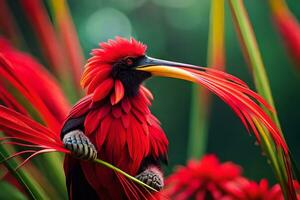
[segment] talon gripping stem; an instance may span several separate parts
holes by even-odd
[[[69,150],[70,150],[72,155],[77,158],[79,159],[86,160],[95,160],[97,157],[97,151],[95,147],[90,141],[88,138],[82,131],[78,130],[74,130],[66,134],[63,139],[64,146]]]

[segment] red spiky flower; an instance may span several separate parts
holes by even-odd
[[[185,166],[178,167],[176,171],[167,178],[166,182],[166,186],[162,193],[165,196],[171,199],[178,200],[185,200],[190,199],[203,200],[207,199],[216,200],[222,199],[235,200],[283,200],[284,198],[283,194],[279,185],[277,184],[270,188],[268,181],[265,179],[260,180],[258,183],[254,181],[249,180],[242,175],[241,171],[241,167],[231,162],[227,162],[221,163],[215,155],[205,155],[200,161],[192,160]],[[299,184],[294,181],[294,186],[297,191],[299,188]]]
[[[118,37],[114,40],[110,40],[106,43],[100,43],[100,48],[92,51],[93,56],[89,59],[82,77],[81,85],[87,89],[87,96],[80,100],[72,109],[63,126],[61,133],[62,138],[72,130],[81,130],[97,148],[98,157],[112,164],[133,176],[135,176],[144,171],[156,171],[157,177],[161,179],[160,162],[166,160],[168,142],[158,120],[151,114],[149,107],[153,98],[151,92],[142,85],[143,81],[153,76],[160,76],[176,78],[194,82],[206,88],[218,96],[231,107],[246,127],[254,132],[256,138],[260,143],[260,136],[254,124],[258,120],[269,132],[278,148],[282,148],[288,157],[288,148],[275,125],[270,118],[256,102],[260,103],[272,111],[271,107],[257,94],[250,89],[243,81],[229,74],[215,70],[186,64],[154,59],[145,55],[146,46],[132,38],[129,40]],[[107,199],[122,199],[126,197],[132,199],[146,198],[145,193],[135,192],[137,188],[125,182],[122,177],[108,169],[91,162],[81,161],[67,155],[65,162],[65,169],[70,197],[75,196],[86,195],[86,191],[95,198],[96,196]],[[26,118],[7,109],[1,108],[0,113],[0,118],[9,122],[10,126],[5,123],[0,124],[0,129],[10,132],[15,132],[14,138],[35,144],[47,150],[65,151],[62,147],[62,143],[58,140],[59,134],[44,130]],[[6,69],[2,75],[8,77],[12,75]],[[3,68],[12,68],[5,62],[1,62]],[[34,127],[38,131],[33,131],[27,127]],[[35,139],[30,141],[33,134]],[[20,123],[24,120],[29,123]],[[24,131],[19,125],[24,126]]]
[[[258,183],[254,181],[246,181],[239,186],[239,192],[241,192],[237,196],[238,199],[259,200],[283,200],[284,198],[279,185],[276,185],[270,188],[269,185],[268,181],[265,179],[263,179]]]
[[[273,185],[275,186],[270,187],[268,181],[265,179],[263,179],[258,182],[247,180],[240,183],[238,188],[235,187],[236,191],[235,192],[236,199],[240,199],[241,200],[245,199],[250,200],[284,200],[284,196],[281,189],[279,184]],[[297,181],[293,181],[293,186],[297,192],[297,199],[300,199],[300,195],[298,194],[300,187],[299,188],[299,183]]]
[[[236,190],[239,186],[240,182],[245,181],[241,174],[241,168],[237,165],[230,162],[220,163],[215,155],[205,155],[200,161],[192,160],[188,162],[187,166],[183,167],[179,167],[172,175],[170,175],[166,181],[166,187],[162,193],[171,199],[177,200],[194,199],[200,200],[209,199],[234,199]]]

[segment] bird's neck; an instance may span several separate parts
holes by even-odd
[[[143,81],[151,77],[151,73],[147,72],[130,70],[120,70],[119,68],[115,67],[113,67],[112,76],[115,79],[117,79],[121,81],[124,87],[125,91],[125,96],[129,97],[133,97],[137,95],[141,84],[142,84]]]

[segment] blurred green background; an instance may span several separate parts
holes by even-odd
[[[97,47],[99,42],[105,41],[118,35],[126,37],[132,36],[148,45],[148,55],[158,58],[206,66],[206,61],[210,0],[92,0],[87,1],[77,0],[69,1],[70,10],[86,57],[88,59],[90,50]],[[244,1],[254,28],[269,78],[272,90],[284,133],[296,160],[300,163],[300,132],[298,126],[300,122],[300,75],[287,54],[271,18],[269,9],[265,1],[258,0]],[[247,133],[241,122],[225,104],[218,99],[214,98],[210,118],[207,152],[217,154],[222,161],[230,160],[241,165],[247,177],[257,180],[267,178],[273,183],[275,182],[271,168],[262,155],[259,147],[255,145],[255,138]],[[146,83],[153,93],[155,97],[152,108],[153,113],[159,118],[170,142],[169,153],[169,166],[165,169],[168,174],[174,166],[186,163],[187,147],[191,97],[191,84],[183,81],[163,78],[153,78]],[[232,22],[227,1],[226,3],[226,17],[225,21],[226,41],[226,71],[246,81],[253,88],[253,83],[240,49],[237,37]],[[22,17],[18,17],[18,22],[24,35],[30,52],[37,57],[41,57],[37,44],[32,35],[30,28]],[[300,8],[298,0],[287,1],[292,12],[300,19]],[[19,7],[17,1],[12,1],[10,5],[17,16],[22,16],[22,11]]]

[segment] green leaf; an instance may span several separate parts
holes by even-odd
[[[67,199],[67,191],[65,181],[65,177],[63,169],[63,157],[60,153],[56,152],[54,153],[43,154],[33,161],[33,162],[37,167],[43,174],[45,177],[47,181],[47,183],[51,185],[55,191],[51,193],[51,198],[57,198],[58,196],[63,199]]]
[[[27,197],[14,187],[8,183],[3,181],[0,181],[0,191],[1,189],[0,195],[0,199],[5,200],[27,200]]]
[[[5,160],[9,155],[8,151],[2,146],[4,145],[0,145],[0,158],[3,162],[3,163],[12,174],[24,188],[27,194],[30,199],[38,200],[42,199],[45,200],[49,199],[43,189],[27,171],[23,169],[15,170],[19,164],[13,159]]]
[[[190,124],[188,142],[188,148],[187,152],[188,154],[187,159],[198,158],[202,157],[205,153],[207,144],[208,126],[209,121],[208,118],[208,103],[204,100],[209,97],[208,96],[209,94],[202,88],[197,85],[193,84],[192,89],[192,99],[190,111]]]
[[[118,173],[122,174],[123,175],[127,178],[144,187],[145,188],[152,190],[150,191],[158,192],[157,190],[146,184],[134,177],[130,175],[118,168],[109,163],[104,161],[100,159],[97,159],[93,161],[97,163],[98,163],[117,172]]]

